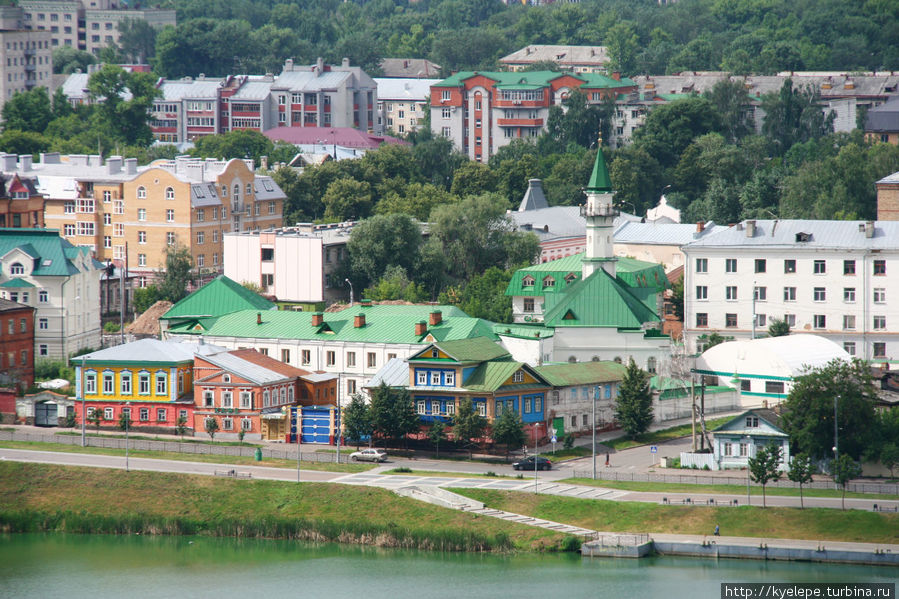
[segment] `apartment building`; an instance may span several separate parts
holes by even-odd
[[[505,66],[509,71],[520,72],[537,63],[546,62],[554,62],[562,68],[577,73],[606,73],[609,60],[606,46],[582,46],[548,45],[533,44],[528,46],[499,59],[499,63]]]
[[[636,83],[615,73],[612,77],[594,73],[571,74],[547,71],[514,73],[506,72],[479,72],[463,71],[431,86],[431,128],[434,133],[449,138],[455,146],[474,160],[485,162],[501,147],[509,144],[514,139],[536,139],[545,129],[550,107],[561,104],[575,88],[585,92],[589,103],[598,104],[607,98],[613,98],[636,90]]]
[[[0,106],[17,93],[25,92],[38,87],[52,88],[52,57],[51,34],[44,32],[17,30],[0,30],[0,92]],[[15,26],[15,22],[6,24]]]
[[[424,121],[425,111],[429,109],[427,102],[432,85],[439,83],[440,79],[398,78],[375,78],[378,94],[377,125],[386,131],[390,131],[396,134],[403,134],[418,130]]]
[[[138,167],[136,159],[79,155],[52,154],[41,154],[39,162],[33,164],[30,156],[0,155],[4,172],[35,178],[38,192],[45,196],[44,218],[46,226],[58,229],[72,245],[88,247],[98,260],[126,266],[142,288],[164,271],[164,257],[167,247],[179,245],[189,249],[199,274],[214,274],[222,271],[224,231],[261,229],[281,226],[284,194],[270,177],[254,174],[252,160],[220,160],[183,157]]]
[[[44,198],[38,193],[33,178],[20,177],[16,174],[6,175],[0,174],[0,228],[6,227],[19,228],[44,228]]]
[[[222,78],[208,78],[201,76],[195,79],[188,77],[179,80],[163,81],[157,86],[161,95],[154,101],[150,123],[155,139],[168,143],[176,143],[184,141],[194,141],[202,136],[221,133],[223,129],[219,107],[223,91],[233,86],[234,77]]]
[[[24,28],[35,31],[47,31],[51,36],[50,43],[52,47],[69,46],[96,54],[104,47],[120,41],[119,22],[128,19],[144,20],[154,27],[161,28],[167,25],[176,26],[176,11],[156,8],[133,8],[116,0],[19,0],[19,6],[24,12]]]
[[[684,331],[689,351],[699,351],[707,335],[714,331],[737,340],[762,336],[773,318],[786,320],[794,334],[813,333],[837,343],[851,355],[878,362],[889,361],[899,350],[896,339],[899,328],[899,310],[895,301],[888,300],[899,294],[899,282],[888,274],[899,267],[899,222],[887,221],[747,220],[684,245],[685,262],[684,287]]]
[[[34,383],[34,359],[35,307],[0,298],[0,385],[7,386],[13,386],[22,391],[31,387]]]

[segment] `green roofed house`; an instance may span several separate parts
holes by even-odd
[[[175,304],[159,319],[163,331],[170,328],[181,330],[189,329],[202,334],[207,323],[219,316],[243,310],[255,310],[266,311],[278,309],[275,304],[223,275],[222,274]]]
[[[517,359],[528,359],[535,354],[539,357],[534,363],[599,361],[610,360],[624,364],[631,358],[651,373],[655,373],[660,362],[670,355],[670,338],[661,333],[659,313],[663,291],[670,285],[661,264],[614,256],[613,247],[613,224],[618,212],[614,206],[611,182],[602,152],[597,157],[586,189],[587,201],[580,209],[587,223],[586,252],[519,269],[513,276],[505,293],[513,298],[513,319],[520,325],[515,331],[501,337]],[[522,327],[534,324],[534,340]],[[551,341],[547,341],[546,330],[552,330]]]
[[[558,437],[566,433],[589,432],[595,408],[596,426],[601,429],[611,425],[614,420],[614,403],[618,393],[618,388],[626,370],[625,366],[614,362],[604,361],[584,362],[538,366],[535,370],[554,387],[548,395],[546,410]]]
[[[57,230],[43,229],[0,228],[0,297],[35,308],[35,338],[34,355],[35,359],[64,358],[82,348],[99,347],[101,339],[100,309],[100,282],[103,265],[92,258],[90,248],[77,247],[61,237]],[[0,363],[0,371],[5,364]]]
[[[447,342],[482,337],[497,340],[491,322],[469,316],[455,306],[409,305],[377,305],[368,300],[337,312],[304,312],[246,309],[216,316],[200,316],[171,324],[164,333],[166,338],[187,339],[201,335],[209,342],[232,349],[252,348],[281,361],[303,369],[340,375],[340,391],[342,398],[358,391],[390,360],[396,358],[404,359],[432,342]]]

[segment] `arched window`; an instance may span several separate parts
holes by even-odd
[[[614,359],[614,361],[615,363],[620,364],[622,363],[622,359],[620,356],[616,356]]]
[[[595,362],[599,362],[600,361],[600,357],[596,355],[594,355],[593,357],[592,355],[591,361]]]
[[[280,388],[280,403],[283,404],[287,402],[287,391],[285,387]]]
[[[266,391],[263,391],[263,404],[266,408],[267,407],[271,405],[270,398],[270,393],[268,390],[264,390]]]
[[[223,375],[223,382],[228,383],[232,382],[231,381],[231,375],[226,373],[226,374]]]
[[[137,188],[137,199],[146,199],[146,188],[143,186],[141,186]]]
[[[570,363],[577,363],[577,359],[576,356],[572,355],[573,356],[569,356],[568,361]]]
[[[236,182],[233,187],[233,196],[234,200],[239,200],[240,194],[240,185]]]
[[[294,388],[295,387],[292,386],[288,387],[288,399],[289,403],[294,401],[295,393]]]
[[[573,273],[570,273],[564,277],[567,284],[570,284],[577,280],[577,276]]]
[[[168,200],[174,200],[175,198],[175,192],[173,188],[171,187],[167,187],[165,191],[165,199]]]
[[[250,196],[252,193],[252,187],[251,183],[247,183],[245,192],[247,196]]]
[[[25,273],[25,267],[20,263],[17,262],[10,265],[10,275],[21,275]]]

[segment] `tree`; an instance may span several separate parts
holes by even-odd
[[[422,240],[421,228],[406,214],[388,214],[374,216],[363,221],[353,228],[347,247],[351,277],[357,288],[364,288],[382,278],[391,266],[401,267],[406,273],[414,273]]]
[[[711,101],[722,122],[723,130],[729,142],[733,143],[752,133],[754,129],[751,116],[749,95],[743,80],[726,78],[715,84],[711,89],[704,92],[703,96]]]
[[[149,58],[153,57],[155,53],[156,38],[158,30],[145,19],[124,19],[118,23],[119,38],[118,42],[121,55],[128,61],[138,64],[146,64]]]
[[[475,440],[483,437],[487,424],[486,418],[480,415],[475,409],[471,398],[463,398],[460,404],[453,419],[453,437],[458,443],[469,446],[469,458],[473,458],[473,446]]]
[[[160,299],[160,293],[159,288],[155,285],[149,285],[144,288],[138,288],[134,290],[132,306],[136,312],[141,313],[145,311]]]
[[[682,276],[673,284],[671,288],[669,301],[673,307],[673,312],[676,319],[682,322],[684,313],[684,277]]]
[[[166,247],[165,258],[165,271],[162,282],[159,286],[159,298],[175,303],[188,294],[187,287],[192,279],[193,262],[189,248],[179,245]]]
[[[454,171],[452,180],[451,193],[456,196],[461,197],[472,195],[478,195],[497,191],[497,180],[493,171],[485,164],[474,161],[467,161]]]
[[[357,393],[352,395],[349,405],[343,411],[343,420],[344,434],[347,440],[354,441],[358,449],[360,444],[363,439],[372,435],[372,423],[371,412],[368,405],[360,394]]]
[[[442,301],[458,305],[464,312],[470,316],[500,323],[512,323],[512,298],[504,294],[505,290],[508,285],[512,275],[511,271],[505,270],[495,267],[490,267],[482,274],[476,274],[465,284],[461,287],[461,291],[455,288],[442,295]]]
[[[860,464],[851,458],[848,454],[842,453],[837,459],[832,462],[831,466],[834,482],[842,489],[841,502],[841,507],[845,511],[845,495],[848,484],[851,480],[861,475],[862,470]]]
[[[22,131],[28,131],[40,133],[44,132],[53,117],[50,99],[46,88],[39,87],[28,91],[17,93],[3,104],[2,115],[5,129],[16,129]]]
[[[763,507],[766,507],[766,498],[765,493],[766,485],[770,482],[776,482],[780,477],[779,465],[781,461],[782,451],[781,447],[772,444],[758,450],[755,456],[750,457],[748,461],[749,471],[752,481],[762,485],[763,493]]]
[[[801,508],[804,508],[803,491],[803,485],[812,482],[813,467],[811,460],[807,454],[802,453],[792,458],[787,474],[789,480],[799,484]]]
[[[187,430],[187,418],[184,416],[179,416],[175,424],[175,431],[179,438],[179,445],[183,443],[183,438]]]
[[[600,106],[588,104],[586,92],[574,90],[568,97],[562,101],[562,105],[551,107],[547,122],[547,130],[538,142],[538,147],[545,150],[554,149],[563,153],[572,143],[588,149],[595,145],[600,134],[607,140],[611,122],[615,109],[614,102],[605,102]],[[545,144],[544,139],[552,140],[553,144]]]
[[[639,39],[634,30],[634,26],[629,22],[619,22],[609,29],[604,40],[609,58],[609,69],[629,75],[633,73],[636,63],[637,54],[640,48]]]
[[[90,96],[99,105],[95,115],[98,119],[98,126],[114,141],[121,141],[130,145],[148,145],[152,140],[152,133],[149,124],[150,114],[155,98],[162,93],[156,87],[156,81],[150,73],[134,72],[129,73],[114,64],[105,64],[102,68],[92,74],[88,82],[88,89]],[[131,97],[126,100],[126,93],[130,93]]]
[[[492,432],[492,437],[495,442],[506,446],[506,460],[507,462],[512,448],[517,448],[524,445],[526,439],[524,425],[519,413],[510,409],[503,411],[499,418],[494,420]]]
[[[721,129],[720,118],[710,100],[702,97],[691,97],[671,102],[653,109],[647,116],[644,125],[634,132],[635,147],[646,150],[665,169],[673,166],[696,137]]]
[[[868,365],[856,359],[851,361],[834,360],[823,366],[809,370],[795,378],[793,386],[783,406],[783,429],[789,434],[791,443],[800,452],[806,453],[814,459],[821,459],[830,455],[834,442],[834,403],[836,398],[839,445],[840,453],[857,460],[868,446],[868,436],[876,427],[874,404],[876,393]]]
[[[881,448],[880,455],[880,463],[889,470],[891,479],[895,477],[893,472],[895,465],[899,464],[899,446],[895,443],[888,443]]]
[[[768,335],[771,337],[776,337],[789,335],[791,331],[789,324],[783,319],[772,318],[768,327]]]
[[[330,222],[364,219],[369,216],[373,205],[373,196],[371,184],[366,181],[360,181],[349,178],[342,178],[330,183],[322,199],[325,208],[324,219]]]
[[[653,419],[652,396],[649,385],[649,378],[646,372],[639,368],[631,358],[627,367],[620,386],[615,408],[615,418],[627,435],[633,439],[647,430]]]
[[[762,97],[761,107],[765,114],[762,130],[763,134],[773,143],[775,155],[783,155],[795,144],[823,136],[833,131],[834,116],[832,112],[826,116],[820,108],[820,93],[810,87],[803,89],[793,87],[792,79],[786,78],[779,92],[772,92]]]
[[[435,453],[437,458],[439,458],[439,444],[447,439],[444,423],[440,420],[434,420],[428,431],[428,438],[435,447]]]
[[[132,420],[130,414],[124,410],[122,410],[119,417],[118,426],[119,430],[126,431],[131,428]]]
[[[204,428],[206,432],[210,436],[210,440],[214,442],[214,437],[219,429],[219,425],[217,419],[213,417],[207,417],[204,424]]]
[[[86,422],[94,426],[97,433],[99,433],[101,425],[103,422],[103,411],[98,409],[94,409],[88,413]]]
[[[411,433],[419,430],[419,418],[415,411],[409,392],[405,389],[392,389],[383,383],[373,391],[370,410],[373,431],[382,437],[396,441]]]
[[[703,351],[706,351],[711,348],[724,342],[725,342],[725,338],[716,331],[714,331],[708,335],[706,340],[703,346]]]
[[[262,156],[270,156],[274,148],[273,142],[260,132],[251,130],[235,130],[225,133],[198,137],[190,154],[199,157],[209,157],[221,159],[241,159],[248,158],[253,159],[255,163],[259,163]]]
[[[405,269],[396,265],[390,265],[374,286],[366,288],[363,296],[374,301],[397,300],[402,300],[414,303],[423,303],[430,300],[430,296],[423,286],[409,280]]]
[[[70,74],[78,70],[86,73],[89,65],[95,64],[97,60],[95,56],[89,52],[75,49],[73,46],[60,46],[52,51],[53,72],[56,74]]]

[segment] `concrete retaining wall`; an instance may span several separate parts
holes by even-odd
[[[718,541],[704,543],[686,542],[654,541],[653,545],[656,552],[662,555],[675,555],[697,557],[727,558],[842,563],[899,566],[899,553],[879,553],[864,551],[837,549],[827,549],[826,543],[822,543],[818,548],[814,549],[794,547],[761,545],[757,546],[730,544]]]

